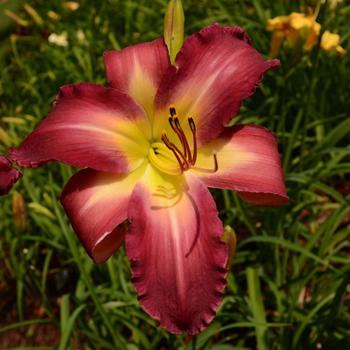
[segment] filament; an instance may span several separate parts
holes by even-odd
[[[161,139],[168,148],[172,151],[176,158],[180,166],[181,170],[181,172],[188,169],[189,165],[186,159],[182,153],[177,147],[177,146],[170,142],[170,141],[166,135],[165,133],[164,133],[161,138]],[[180,157],[182,158],[184,162],[180,159]]]
[[[192,152],[185,133],[181,126],[180,122],[177,116],[176,110],[174,107],[170,107],[169,110],[170,116],[168,120],[171,127],[174,132],[178,138],[181,144],[182,150],[181,150],[173,143],[169,139],[165,132],[162,133],[161,139],[167,148],[172,151],[180,167],[181,173],[189,169],[195,169],[193,170],[209,173],[215,173],[218,169],[218,162],[216,153],[213,154],[214,164],[214,168],[210,169],[199,167],[195,167],[197,159],[197,142],[196,127],[193,117],[188,118],[188,122],[192,135]]]

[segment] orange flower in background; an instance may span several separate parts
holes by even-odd
[[[311,50],[317,42],[321,27],[321,25],[315,21],[314,15],[306,15],[302,13],[296,13],[294,12],[287,16],[279,16],[272,19],[268,20],[267,25],[268,30],[273,32],[271,44],[270,55],[275,56],[277,55],[282,44],[286,41],[287,46],[293,48],[301,44],[306,51]]]
[[[274,57],[277,55],[284,41],[288,47],[293,48],[300,46],[306,51],[310,51],[317,44],[321,29],[321,25],[316,20],[317,14],[311,14],[307,15],[303,13],[298,13],[294,12],[287,16],[279,16],[268,20],[266,29],[273,32],[271,42],[270,55]],[[338,34],[331,33],[327,31],[322,35],[321,42],[321,48],[329,52],[334,51],[341,55],[345,55],[345,51],[339,44],[340,38]]]

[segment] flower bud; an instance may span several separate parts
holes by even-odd
[[[180,50],[183,44],[184,38],[184,13],[181,0],[171,0],[168,6],[165,14],[164,23],[164,39],[166,44],[168,48],[171,64],[175,64],[175,59],[177,54]]]
[[[227,267],[230,268],[232,263],[232,261],[236,251],[237,242],[237,238],[234,230],[231,226],[227,225],[224,228],[224,233],[222,238],[223,240],[228,246],[229,259],[228,260]]]
[[[16,228],[21,231],[24,231],[27,225],[27,216],[26,205],[23,197],[20,193],[16,192],[14,192],[12,198],[12,209],[13,221]]]
[[[44,23],[44,21],[37,11],[31,6],[28,4],[24,4],[23,6],[25,11],[29,14],[37,25],[41,27]]]

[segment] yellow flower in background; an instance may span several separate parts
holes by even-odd
[[[300,13],[292,13],[289,17],[289,24],[293,31],[297,32],[297,40],[301,40],[304,44],[303,46],[305,50],[311,50],[317,43],[318,37],[321,29],[321,25],[314,19],[316,19],[314,15],[307,15]]]
[[[340,55],[344,56],[346,52],[339,44],[340,40],[340,36],[338,34],[332,33],[328,31],[325,31],[322,36],[321,41],[321,48],[326,51],[331,52],[335,52]]]
[[[268,20],[267,25],[267,30],[273,32],[271,42],[270,55],[276,57],[284,41],[288,47],[293,48],[300,46],[302,46],[305,51],[309,51],[317,44],[321,29],[321,25],[316,20],[317,14],[311,14],[307,15],[303,13],[298,13],[294,12],[287,16],[279,16]],[[336,51],[339,55],[344,55],[345,51],[339,44],[340,36],[327,31],[322,35],[321,48],[327,51]]]
[[[72,11],[76,11],[80,6],[81,5],[77,2],[71,1],[67,1],[63,3],[63,7],[64,7],[69,10]]]
[[[287,46],[294,48],[298,45],[302,45],[305,50],[311,50],[316,43],[320,32],[321,26],[315,19],[314,15],[307,15],[294,12],[287,16],[279,16],[268,20],[266,29],[273,32],[271,44],[270,55],[275,56],[277,55],[282,44],[286,41]]]

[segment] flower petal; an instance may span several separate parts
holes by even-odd
[[[186,332],[193,335],[203,330],[212,320],[220,303],[222,294],[226,284],[226,266],[228,259],[228,250],[226,245],[221,239],[223,232],[222,224],[218,218],[215,203],[209,192],[201,182],[194,178],[189,178],[187,182],[187,188],[172,182],[171,178],[164,176],[153,181],[158,187],[149,188],[149,184],[140,183],[136,186],[129,204],[129,218],[131,222],[131,231],[126,236],[126,250],[132,266],[133,283],[138,295],[142,308],[154,318],[160,321],[160,326],[175,334]]]
[[[108,80],[111,86],[129,95],[144,108],[147,113],[151,117],[153,113],[153,101],[162,76],[170,65],[168,51],[163,39],[156,39],[156,40],[131,46],[119,51],[108,51],[104,53],[104,59],[106,70]]]
[[[143,111],[134,103],[130,97],[115,90],[96,84],[85,83],[74,85],[68,85],[61,88],[52,110],[37,128],[24,141],[18,148],[10,150],[10,157],[19,164],[26,167],[36,167],[47,162],[55,160],[79,167],[89,167],[97,170],[113,172],[128,172],[139,166],[147,153],[149,132],[148,121]]]
[[[264,73],[268,70],[279,65],[279,60],[267,61],[249,44],[250,40],[242,29],[238,27],[224,27],[214,24],[189,37],[185,42],[176,59],[177,69],[171,66],[165,76],[156,95],[156,123],[154,123],[154,134],[158,135],[164,128],[164,124],[160,122],[166,116],[168,115],[170,106],[175,107],[178,113],[179,119],[193,117],[197,127],[200,145],[213,139],[223,130],[223,126],[234,116],[238,113],[242,101],[253,94]]]
[[[218,170],[214,173],[206,173],[202,171],[194,171],[208,186],[212,187],[230,189],[238,191],[241,198],[251,203],[261,205],[274,205],[285,204],[288,200],[285,187],[283,174],[279,155],[276,140],[273,134],[265,128],[251,125],[238,125],[229,128],[216,140],[202,148],[198,150],[198,160],[196,164],[197,167],[206,168],[212,167],[213,161],[213,152],[217,152]]]
[[[4,195],[8,193],[12,187],[16,182],[22,175],[17,169],[13,168],[12,169],[11,163],[7,158],[1,155],[0,156],[0,195]]]
[[[121,225],[127,218],[127,210],[130,197],[136,182],[142,174],[144,167],[141,167],[128,175],[97,172],[91,169],[85,169],[79,172],[70,179],[61,196],[61,202],[81,242],[93,260],[98,263],[102,262],[109,258],[124,240],[125,228]]]

